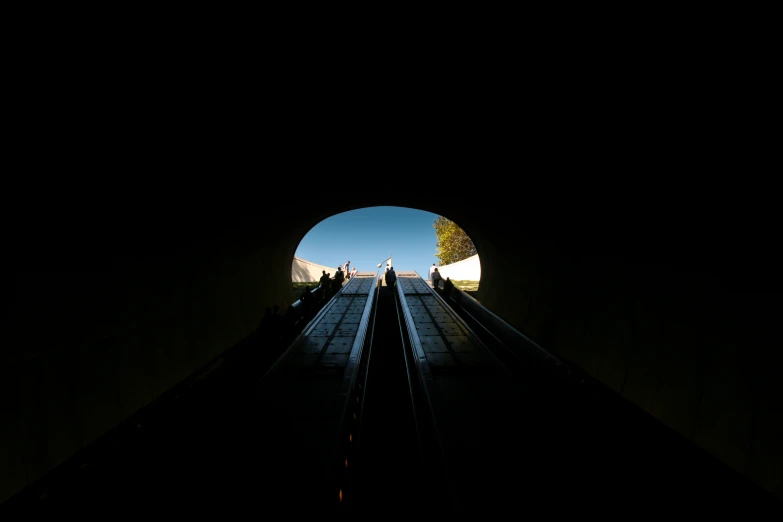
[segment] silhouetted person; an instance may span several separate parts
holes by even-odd
[[[300,299],[303,303],[305,309],[309,308],[312,298],[311,290],[309,288],[305,288],[300,297]]]
[[[273,321],[273,316],[272,309],[269,305],[265,310],[265,314],[262,320],[259,324],[256,331],[258,335],[263,336],[269,333],[271,329]]]
[[[272,307],[267,307],[265,311],[265,316],[256,331],[256,346],[262,348],[250,356],[252,357],[260,357],[262,361],[276,352],[268,347],[276,346],[282,334],[282,318],[279,313],[279,306],[275,305],[273,313]]]
[[[443,279],[437,267],[435,267],[432,272],[431,278],[432,280],[432,284],[433,288],[438,289],[439,289],[439,287],[440,283]]]
[[[335,292],[339,291],[343,284],[345,280],[345,274],[343,270],[342,271],[342,266],[338,266],[338,267],[333,280],[333,291]]]
[[[386,286],[390,287],[394,287],[395,284],[397,279],[396,272],[395,272],[393,267],[389,267],[385,274],[385,280]]]
[[[322,274],[323,274],[319,280],[321,290],[322,298],[326,298],[329,294],[331,287],[331,275],[324,270],[323,269]]]
[[[271,312],[271,314],[268,307],[267,309],[267,315],[264,322],[268,322],[266,330],[267,338],[277,340],[282,336],[284,328],[284,317],[280,314],[279,305],[275,304]]]
[[[452,290],[455,287],[448,276],[443,283],[444,287],[443,289],[445,294],[448,296],[450,295]]]

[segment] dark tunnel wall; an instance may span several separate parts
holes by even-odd
[[[101,266],[88,270],[73,261],[47,271],[17,273],[17,302],[14,317],[17,335],[3,367],[3,404],[5,412],[2,446],[4,452],[3,497],[50,469],[168,389],[253,330],[264,313],[260,304],[263,249],[244,249],[236,243],[205,240],[179,251],[159,252],[108,260],[101,256]],[[78,257],[79,253],[70,249],[58,255]]]
[[[255,194],[257,206],[243,216],[196,213],[132,220],[117,213],[105,213],[102,226],[87,227],[88,219],[66,219],[20,238],[26,248],[15,269],[16,299],[12,312],[13,340],[2,364],[3,458],[0,498],[7,498],[247,335],[259,324],[266,306],[288,306],[294,298],[288,275],[297,244],[315,224],[336,213],[376,205],[408,206],[446,216],[462,226],[476,243],[483,266],[478,298],[490,309],[553,352],[580,367],[769,490],[781,495],[781,387],[776,377],[782,362],[776,328],[780,306],[775,281],[761,278],[766,266],[757,268],[755,277],[744,277],[755,256],[747,251],[716,262],[712,251],[681,237],[674,228],[639,217],[634,240],[609,227],[621,217],[587,212],[577,219],[556,219],[543,213],[543,204],[496,192],[474,190],[471,201],[407,190],[386,194],[357,188],[280,211],[274,204],[275,194]],[[623,221],[643,215],[625,213]]]
[[[318,222],[338,212],[374,205],[408,206],[450,217],[476,241],[482,263],[481,302],[548,349],[578,365],[768,489],[782,495],[781,343],[780,202],[774,174],[778,145],[768,127],[779,97],[757,45],[746,53],[739,42],[699,33],[710,23],[674,27],[653,18],[652,32],[640,24],[603,39],[576,31],[573,39],[545,34],[524,55],[522,74],[507,75],[512,61],[494,62],[498,47],[437,55],[455,66],[450,74],[418,50],[395,77],[386,60],[368,73],[350,61],[353,84],[305,56],[274,52],[259,58],[255,45],[236,45],[236,38],[211,39],[207,50],[193,38],[126,38],[117,46],[108,33],[73,48],[73,38],[43,39],[22,59],[12,103],[4,204],[5,259],[12,267],[4,346],[0,356],[0,501],[38,477],[254,329],[268,305],[286,306],[294,297],[287,277],[298,241]],[[424,55],[426,67],[410,69]]]

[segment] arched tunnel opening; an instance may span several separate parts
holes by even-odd
[[[103,441],[144,435],[147,424],[135,421],[142,410],[220,359],[221,355],[252,338],[269,306],[288,307],[296,298],[287,279],[269,275],[288,273],[298,243],[314,225],[336,213],[377,205],[409,207],[447,216],[462,226],[480,250],[483,274],[478,299],[483,307],[595,383],[607,396],[638,409],[671,432],[667,435],[704,454],[704,470],[720,470],[709,487],[752,501],[781,496],[779,388],[776,377],[781,355],[774,329],[780,278],[763,269],[774,263],[754,264],[758,235],[734,234],[719,226],[694,235],[695,223],[685,212],[665,223],[648,210],[602,198],[587,204],[571,197],[535,202],[530,197],[476,189],[473,201],[401,188],[389,194],[375,188],[313,199],[281,212],[267,196],[247,214],[217,216],[192,213],[192,220],[162,215],[152,219],[102,208],[100,223],[90,215],[64,216],[39,229],[32,223],[22,229],[10,320],[12,337],[2,365],[7,424],[2,436],[6,455],[1,499],[25,498],[45,505],[68,474],[101,467],[78,459]],[[262,463],[275,449],[255,445],[249,433],[237,432],[234,447],[184,446],[204,453],[178,452],[163,468],[176,483],[178,466],[191,470],[211,454],[224,451],[230,460],[208,460],[216,477],[231,473],[249,477],[242,483],[217,479],[197,491],[222,499],[263,498],[264,466],[246,469],[242,461]],[[512,498],[534,483],[552,486],[542,498],[580,505],[601,497],[623,502],[587,476],[601,477],[601,470],[580,468],[599,461],[585,458],[571,466],[561,459],[546,476],[518,478],[518,473],[488,483],[504,487],[504,498]],[[665,507],[674,503],[665,496],[676,472],[660,475],[649,459],[650,448],[667,447],[651,435],[604,457],[628,475],[607,481],[616,489],[623,482],[636,483],[634,501],[646,498]],[[228,422],[231,414],[247,419],[247,412],[231,411],[217,394],[198,404],[212,425]],[[555,415],[534,408],[508,411],[519,422],[557,424]],[[506,439],[489,453],[502,460],[504,448],[521,459],[523,449],[535,455],[543,446],[518,447]],[[183,424],[158,436],[174,440],[196,438],[198,424]],[[595,411],[608,433],[627,427],[622,418]],[[142,450],[114,452],[117,468]],[[565,409],[561,413],[588,423],[590,413]],[[188,489],[173,487],[179,500],[189,499]],[[160,421],[176,427],[176,414],[168,413]],[[556,440],[565,441],[563,434],[547,431]],[[153,488],[149,498],[166,496]],[[308,481],[294,473],[287,480]]]

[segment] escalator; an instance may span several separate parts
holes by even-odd
[[[358,479],[355,494],[354,512],[359,513],[378,513],[383,512],[399,514],[411,513],[421,498],[417,492],[422,486],[423,474],[415,415],[395,298],[392,287],[382,286],[379,293],[372,336],[363,412],[358,441]]]
[[[160,508],[198,511],[209,506],[245,512],[329,515],[339,511],[368,515],[456,514],[477,515],[551,507],[555,515],[593,512],[596,505],[634,506],[638,512],[666,511],[680,505],[708,512],[736,506],[768,510],[778,503],[644,414],[545,352],[475,303],[432,292],[417,274],[400,275],[398,288],[378,287],[376,274],[356,278],[319,313],[259,382],[266,368],[237,367],[230,372],[208,371],[193,383],[214,381],[203,389],[166,398],[168,406],[130,417],[119,435],[104,439],[1,507],[0,512],[75,514],[111,514],[128,506],[156,513]]]

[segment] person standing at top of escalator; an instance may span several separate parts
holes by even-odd
[[[397,278],[396,273],[394,270],[393,266],[392,266],[386,271],[385,276],[385,280],[386,286],[390,287],[394,287],[396,283]]]

